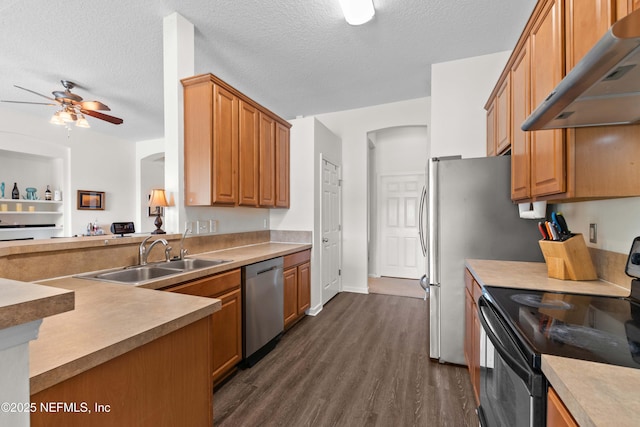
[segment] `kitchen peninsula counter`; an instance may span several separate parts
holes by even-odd
[[[30,362],[31,394],[36,393],[203,318],[220,309],[220,300],[153,290],[164,288],[210,275],[220,273],[264,260],[297,252],[311,248],[310,244],[267,242],[192,255],[196,258],[232,260],[216,266],[163,277],[140,286],[110,283],[68,276],[39,281],[38,284],[75,291],[75,310],[45,319],[41,327],[39,338],[30,344],[31,357]]]
[[[598,426],[611,426],[620,427],[638,425],[637,410],[640,405],[640,392],[637,387],[640,382],[640,369],[631,368],[543,354],[542,359],[542,372],[581,427]],[[528,289],[621,297],[629,297],[630,290],[624,286],[611,283],[603,280],[583,281],[560,280],[547,277],[546,263],[507,261],[482,260],[468,260],[464,263],[481,286],[489,286]]]

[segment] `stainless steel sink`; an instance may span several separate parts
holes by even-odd
[[[188,271],[211,267],[219,265],[225,263],[230,262],[230,260],[215,260],[196,258],[183,258],[185,259],[160,263],[155,265],[159,267],[173,268],[177,268],[183,270]]]
[[[106,271],[89,273],[73,276],[79,278],[131,285],[139,285],[145,283],[164,277],[197,270],[211,267],[232,261],[228,260],[216,260],[193,258],[185,258],[185,259],[123,268]]]

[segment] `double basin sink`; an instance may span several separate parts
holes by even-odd
[[[131,285],[139,285],[159,278],[202,269],[216,266],[224,263],[231,262],[231,260],[216,260],[196,258],[184,258],[186,259],[162,262],[144,265],[140,265],[99,272],[83,274],[75,276],[79,278]]]

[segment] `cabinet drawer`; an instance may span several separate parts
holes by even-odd
[[[171,292],[208,297],[215,297],[234,288],[239,288],[241,284],[241,269],[237,269],[231,271],[211,276],[205,278],[190,282],[171,288],[165,289]]]
[[[310,261],[310,256],[311,250],[310,249],[288,255],[284,256],[284,260],[283,261],[284,265],[284,269],[287,269],[289,267],[304,263],[305,262]]]

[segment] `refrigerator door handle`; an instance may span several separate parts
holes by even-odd
[[[439,231],[438,223],[439,219],[437,202],[438,198],[438,178],[437,180],[439,158],[432,158],[429,164],[428,191],[427,199],[428,203],[427,216],[427,228],[428,258],[428,263],[429,269],[428,274],[432,285],[439,286],[440,282]]]
[[[424,233],[424,210],[426,199],[427,191],[425,186],[423,186],[420,202],[419,211],[419,235],[422,253],[425,258],[427,254],[426,241]]]

